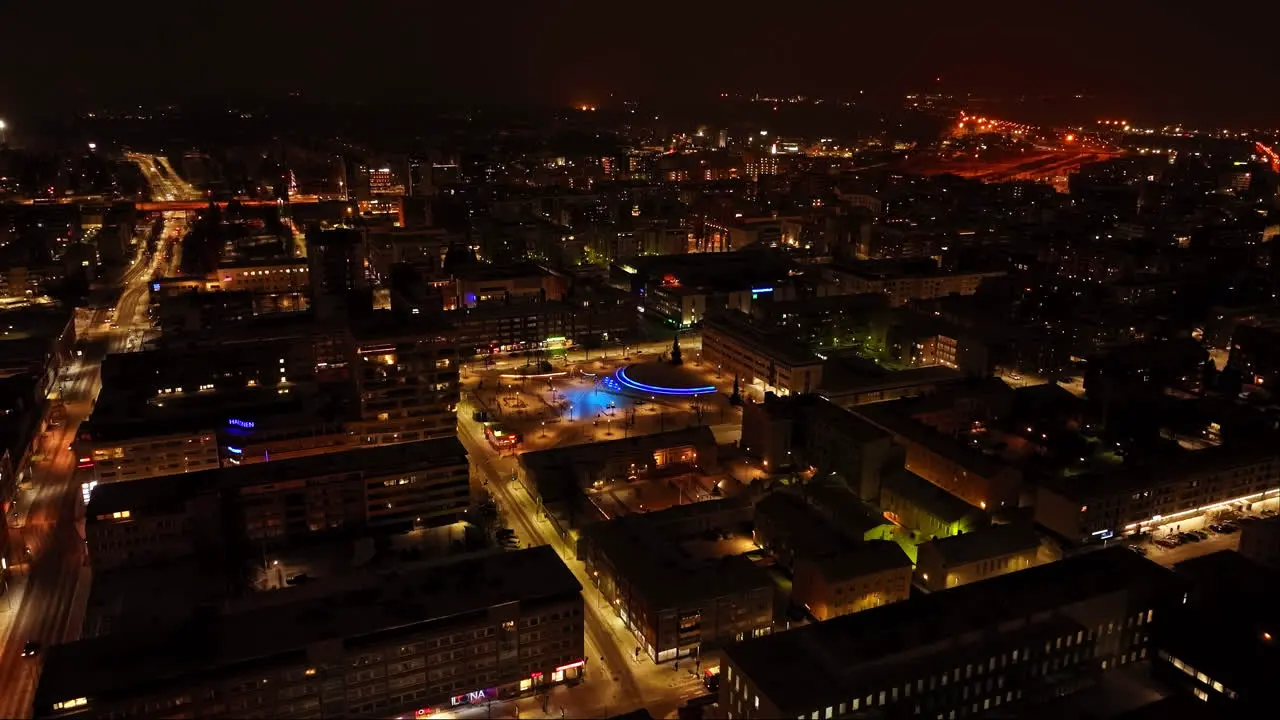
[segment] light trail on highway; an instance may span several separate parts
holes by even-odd
[[[167,243],[180,239],[181,224],[172,225],[166,224],[155,254],[147,261],[141,251],[121,277],[122,292],[113,308],[94,311],[78,345],[84,351],[62,368],[55,384],[66,409],[64,426],[48,433],[41,448],[47,459],[33,466],[29,487],[18,496],[26,516],[21,528],[10,528],[11,538],[32,550],[28,561],[16,570],[10,591],[0,602],[0,711],[1,718],[29,718],[43,655],[22,657],[23,646],[31,640],[45,647],[79,639],[91,581],[85,551],[83,518],[78,517],[82,507],[75,458],[69,448],[82,421],[88,417],[101,386],[101,361],[106,354],[134,349],[133,339],[151,329],[148,312],[150,284],[164,257]],[[199,192],[173,174],[161,191],[185,195]]]

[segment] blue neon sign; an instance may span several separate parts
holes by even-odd
[[[230,446],[226,446],[228,451],[233,454],[239,455],[243,453],[243,450],[240,448]]]
[[[615,374],[617,381],[626,388],[637,391],[657,394],[679,396],[691,396],[715,392],[715,386],[706,386],[691,388],[671,388],[655,386],[635,381],[626,376],[626,368],[620,368]]]
[[[774,288],[770,287],[763,287],[761,288],[752,288],[750,292],[759,294],[762,293],[770,293],[774,292]]]
[[[229,425],[246,429],[251,429],[255,428],[256,424],[255,422],[232,418],[228,420]]]

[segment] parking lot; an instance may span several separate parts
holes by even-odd
[[[1139,540],[1124,540],[1125,544],[1138,548],[1154,561],[1165,566],[1171,566],[1186,560],[1224,550],[1235,550],[1239,548],[1240,536],[1239,526],[1253,518],[1263,518],[1275,513],[1275,500],[1269,500],[1265,504],[1257,502],[1249,512],[1217,514],[1211,517],[1198,517],[1157,527],[1150,535]]]

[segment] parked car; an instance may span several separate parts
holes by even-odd
[[[1176,536],[1187,542],[1199,542],[1203,539],[1200,536],[1190,532],[1184,532],[1180,533]]]
[[[1181,544],[1175,540],[1169,539],[1162,539],[1154,540],[1154,543],[1164,548],[1168,549],[1172,549],[1177,547]]]
[[[1129,545],[1127,548],[1134,552],[1145,557],[1148,555],[1148,551],[1144,548],[1140,546],[1136,545]]]

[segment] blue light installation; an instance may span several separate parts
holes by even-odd
[[[619,368],[613,378],[606,378],[603,383],[607,389],[618,390],[623,389],[656,394],[679,396],[692,396],[715,392],[715,386],[706,386],[691,388],[672,388],[655,386],[635,381],[626,376],[626,368]],[[608,382],[616,377],[616,383]],[[620,384],[621,388],[616,386]]]

